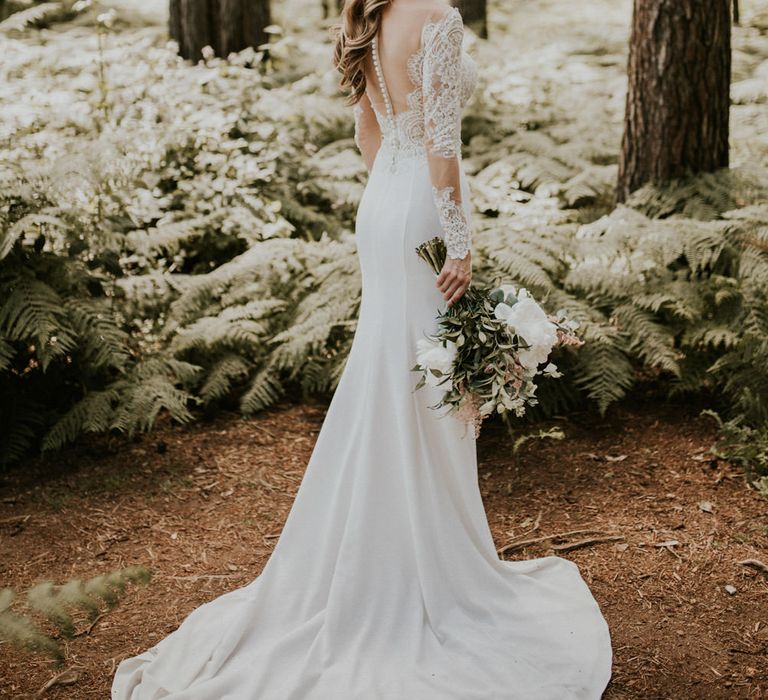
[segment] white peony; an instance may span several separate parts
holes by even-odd
[[[534,373],[540,364],[546,361],[557,340],[557,327],[548,319],[547,315],[526,290],[522,287],[518,294],[518,302],[511,306],[502,302],[497,305],[494,310],[495,317],[505,321],[530,347],[520,351],[518,357],[522,367]]]
[[[417,362],[426,372],[426,383],[430,386],[435,386],[443,380],[452,371],[457,352],[457,346],[451,341],[446,341],[445,345],[431,338],[422,338],[417,341]],[[431,370],[440,371],[440,376],[436,376]]]

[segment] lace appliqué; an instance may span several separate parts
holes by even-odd
[[[432,192],[443,232],[448,257],[454,259],[464,259],[471,247],[471,230],[461,207],[452,197],[454,188],[449,186],[439,189],[433,186]]]
[[[380,127],[383,146],[392,151],[394,159],[417,156],[426,158],[425,133],[425,117],[423,81],[425,54],[430,61],[434,57],[439,60],[432,46],[437,38],[447,31],[454,41],[462,37],[456,34],[457,24],[460,31],[463,27],[460,13],[455,8],[438,19],[426,22],[422,30],[422,47],[409,57],[406,64],[408,75],[414,87],[405,97],[409,109],[391,116],[382,112],[372,103],[372,107]],[[477,80],[477,70],[475,62],[466,52],[461,52],[461,59],[457,70],[460,105],[455,118],[460,119],[460,110],[472,96]],[[460,154],[460,129],[459,128],[456,147]],[[446,41],[442,40],[437,44],[444,45]],[[428,92],[432,94],[433,87]]]
[[[424,55],[422,61],[422,100],[424,113],[425,134],[431,154],[445,158],[453,158],[459,156],[461,149],[460,124],[462,105],[462,80],[465,67],[461,59],[461,49],[463,33],[463,23],[459,13],[455,8],[446,14],[443,20],[437,23],[428,23],[424,29]]]

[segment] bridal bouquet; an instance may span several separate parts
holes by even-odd
[[[537,404],[535,379],[541,375],[552,377],[562,376],[548,358],[555,347],[565,345],[577,346],[584,343],[574,335],[579,323],[567,319],[563,310],[551,317],[544,311],[526,289],[505,284],[491,290],[469,286],[460,300],[438,316],[438,333],[417,341],[417,363],[411,370],[422,373],[415,390],[427,385],[444,388],[443,397],[432,409],[449,406],[448,414],[455,413],[468,425],[472,424],[477,437],[483,419],[495,412],[502,414],[513,411],[516,416],[523,416],[527,406]],[[442,268],[446,253],[443,240],[437,236],[416,248],[417,254],[430,265],[437,275]]]

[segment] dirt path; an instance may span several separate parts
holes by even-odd
[[[735,563],[746,558],[768,558],[768,502],[746,489],[741,472],[707,456],[713,433],[707,421],[676,407],[653,412],[642,408],[621,412],[610,421],[556,422],[567,433],[565,442],[530,440],[516,457],[502,427],[488,426],[481,437],[479,478],[496,545],[589,528],[623,539],[557,553],[577,562],[609,621],[615,652],[614,675],[605,699],[768,698],[768,577]],[[52,687],[45,698],[108,699],[111,674],[119,659],[143,650],[174,629],[187,613],[207,600],[250,581],[263,567],[286,517],[324,415],[324,406],[288,406],[252,420],[229,417],[187,429],[167,427],[131,443],[98,441],[53,458],[59,474],[43,483],[35,478],[36,465],[0,485],[1,584],[24,590],[39,580],[89,576],[126,565],[146,564],[155,575],[148,588],[130,587],[118,607],[102,616],[90,633],[67,643],[68,663],[78,678],[73,685]],[[29,698],[59,671],[42,657],[1,646],[0,651],[0,698]],[[552,552],[553,541],[544,541],[510,553],[509,558],[530,558]],[[30,515],[22,527],[7,525],[9,517]]]

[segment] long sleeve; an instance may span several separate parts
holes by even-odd
[[[374,112],[367,94],[364,94],[361,100],[355,104],[353,108],[355,121],[355,132],[354,140],[363,158],[367,169],[371,170],[376,154],[381,144],[381,132]]]
[[[464,259],[471,247],[471,235],[470,226],[462,208],[460,179],[461,135],[461,76],[462,44],[464,28],[460,13],[454,8],[436,22],[431,22],[425,27],[422,84],[425,142],[433,194],[443,231],[448,257],[455,259]]]

